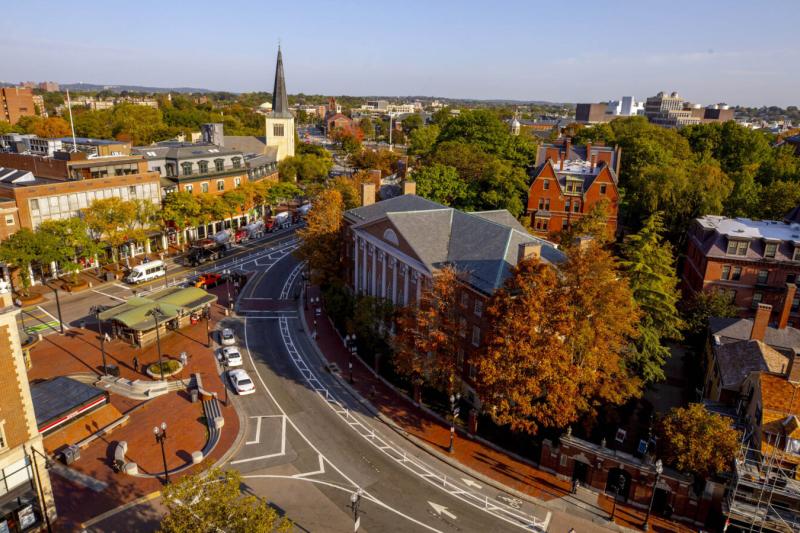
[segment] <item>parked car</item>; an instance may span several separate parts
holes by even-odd
[[[229,346],[222,348],[220,353],[222,361],[231,367],[241,366],[243,363],[242,357],[237,347],[233,346]]]
[[[224,346],[231,346],[236,344],[236,340],[235,335],[232,329],[228,328],[224,328],[220,333],[221,343]]]
[[[200,288],[209,288],[214,287],[218,285],[224,281],[222,275],[217,273],[209,272],[211,273],[205,273],[198,276],[194,283],[194,286]]]
[[[243,369],[237,369],[227,372],[232,385],[237,394],[242,395],[251,394],[255,392],[255,387],[253,381]]]
[[[125,279],[126,282],[130,284],[137,284],[152,280],[166,275],[166,268],[163,261],[157,260],[155,261],[151,261],[132,267]]]

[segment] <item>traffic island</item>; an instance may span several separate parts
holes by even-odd
[[[178,374],[183,370],[183,366],[178,360],[169,359],[159,363],[160,362],[155,362],[147,366],[146,371],[147,375],[155,379],[163,379]]]

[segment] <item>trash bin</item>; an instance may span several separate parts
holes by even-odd
[[[69,465],[77,461],[80,457],[80,451],[79,447],[74,445],[70,445],[65,448],[61,453],[61,457],[64,464]]]
[[[119,377],[120,376],[120,372],[118,366],[113,364],[107,364],[104,369],[104,373],[115,377]]]
[[[197,389],[193,388],[190,393],[192,403],[197,403],[197,402],[199,398],[199,393]]]

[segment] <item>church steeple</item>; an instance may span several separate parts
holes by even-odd
[[[289,111],[288,96],[286,91],[282,55],[279,44],[278,50],[274,84],[272,106],[272,114],[277,118],[287,118],[292,116]]]

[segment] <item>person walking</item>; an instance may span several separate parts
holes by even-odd
[[[137,357],[135,355],[133,358],[133,364],[134,370],[137,374],[139,371],[139,362]]]

